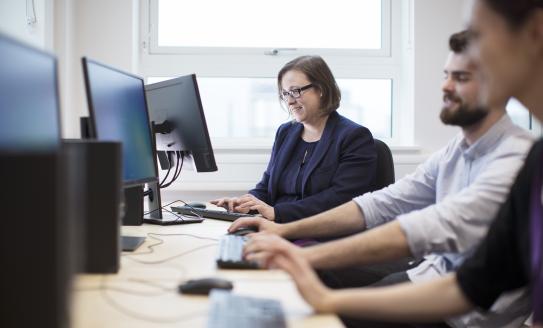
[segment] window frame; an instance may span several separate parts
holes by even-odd
[[[265,48],[235,48],[212,47],[206,48],[158,47],[158,0],[148,0],[142,2],[140,10],[140,41],[139,72],[144,78],[174,76],[196,73],[198,77],[222,77],[275,78],[278,71],[286,62],[296,57],[307,54],[317,54],[323,56],[338,79],[388,79],[392,80],[391,101],[391,138],[382,138],[387,144],[395,145],[406,144],[399,139],[413,134],[413,127],[403,118],[414,110],[400,100],[402,96],[402,42],[403,6],[401,0],[382,0],[382,48],[377,50],[331,49],[299,49],[295,51],[280,51],[274,55],[267,55],[263,52],[272,50]],[[211,138],[214,148],[233,149],[260,149],[272,147],[273,135],[268,138]],[[277,109],[281,110],[278,100]]]
[[[294,48],[275,48],[251,47],[188,47],[158,46],[158,4],[160,0],[149,0],[149,31],[150,35],[149,42],[149,54],[156,54],[201,55],[228,54],[243,55],[258,55],[275,56],[282,52],[298,55],[319,53],[324,56],[334,55],[353,56],[366,56],[383,57],[390,56],[390,46],[391,42],[390,33],[390,12],[391,0],[381,0],[382,4],[381,9],[381,49],[333,49],[311,48],[296,49]]]

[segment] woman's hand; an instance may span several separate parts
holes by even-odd
[[[237,199],[238,203],[234,208],[237,212],[244,213],[248,213],[250,210],[254,210],[258,211],[260,215],[269,220],[274,221],[275,219],[275,211],[273,207],[267,204],[254,196],[250,194],[245,194]]]
[[[220,207],[226,208],[225,209],[230,212],[234,212],[235,208],[235,207],[239,205],[239,198],[237,197],[223,197],[225,198],[220,198],[215,200],[211,200],[210,203]],[[249,209],[245,212],[240,212],[243,213],[248,213]]]

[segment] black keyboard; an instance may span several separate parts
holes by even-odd
[[[270,299],[259,298],[236,295],[223,290],[212,290],[210,296],[211,303],[207,328],[230,328],[240,328],[251,327],[253,328],[286,327],[286,323],[285,316],[279,301]]]
[[[172,206],[171,209],[172,211],[188,216],[196,216],[198,215],[207,218],[229,221],[234,221],[241,217],[250,217],[255,215],[241,213],[229,212],[222,210],[215,210],[198,208],[186,206]]]
[[[258,265],[256,263],[244,260],[243,257],[243,247],[246,241],[247,241],[247,237],[235,235],[225,235],[220,239],[219,249],[216,262],[217,262],[218,267],[226,269],[258,269]]]

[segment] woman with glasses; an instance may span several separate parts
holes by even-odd
[[[250,242],[260,242],[260,248],[266,249],[267,255],[266,266],[283,268],[293,277],[302,296],[319,312],[332,312],[347,316],[392,321],[432,321],[467,312],[476,308],[484,311],[491,310],[493,304],[502,293],[524,287],[528,289],[533,317],[533,327],[543,328],[543,206],[542,202],[543,170],[543,138],[532,147],[525,164],[518,175],[507,200],[502,206],[485,239],[470,258],[465,261],[456,273],[426,283],[410,284],[380,288],[330,290],[322,284],[307,262],[292,245],[276,236],[260,234]],[[511,96],[521,101],[537,119],[543,120],[543,0],[474,0],[470,29],[472,40],[473,54],[479,61],[485,80],[484,102],[489,106],[505,102]]]
[[[234,198],[224,198],[210,201],[214,204],[225,207],[230,211],[246,213],[251,211],[259,213],[266,218],[281,223],[288,222],[313,215],[340,205],[349,200],[370,190],[376,170],[376,153],[372,136],[368,129],[338,114],[341,96],[340,91],[328,66],[320,56],[303,56],[290,61],[280,70],[277,80],[280,100],[292,116],[293,120],[280,126],[277,131],[269,164],[260,182],[245,195]]]

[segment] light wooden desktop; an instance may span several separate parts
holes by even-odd
[[[233,292],[242,295],[276,299],[280,301],[286,316],[288,327],[342,327],[341,321],[335,315],[316,315],[299,295],[290,277],[283,272],[275,270],[222,270],[217,268],[215,262],[219,238],[226,233],[229,222],[207,219],[203,223],[171,226],[146,225],[133,227],[123,227],[123,234],[132,235],[147,236],[146,242],[133,253],[123,252],[121,259],[121,268],[118,274],[100,275],[77,275],[75,279],[72,307],[72,327],[132,327],[206,327],[209,304],[207,296],[188,296],[177,293],[177,287],[180,283],[189,279],[208,277],[219,277],[231,280],[234,285]],[[152,237],[163,240],[162,244],[157,240]],[[152,251],[148,248],[155,244]]]

